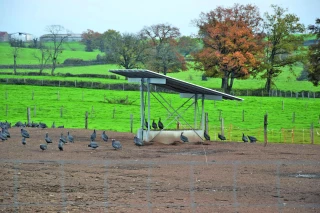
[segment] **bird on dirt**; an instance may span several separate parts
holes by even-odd
[[[74,143],[74,138],[69,132],[68,130],[68,133],[67,138],[69,142]]]
[[[248,139],[244,134],[243,132],[242,141],[245,143],[249,142],[248,141]]]
[[[91,149],[97,149],[95,148],[99,147],[97,143],[93,141],[92,140],[88,146],[89,147],[93,148]]]
[[[187,137],[183,135],[183,132],[181,132],[180,139],[184,142],[189,142]]]
[[[103,140],[103,141],[107,142],[108,140],[108,136],[105,132],[104,130],[101,136]]]
[[[143,146],[144,144],[143,140],[139,138],[136,136],[134,136],[134,142],[136,146]]]
[[[157,129],[157,125],[154,119],[153,118],[152,127],[155,131]]]
[[[27,138],[31,137],[30,136],[27,130],[26,130],[22,128],[21,131],[21,133],[22,137]]]
[[[40,144],[40,148],[42,151],[47,150],[47,144]]]
[[[223,141],[226,140],[225,136],[220,134],[219,132],[218,134],[218,138]]]
[[[204,138],[209,141],[210,141],[210,136],[206,133],[208,132],[204,131]]]
[[[64,128],[64,125],[60,126],[57,127],[59,128]]]
[[[63,147],[64,143],[60,140],[58,144],[58,147],[60,151],[63,151]]]
[[[254,143],[258,140],[253,136],[248,136],[248,137],[250,141],[250,143]]]
[[[0,132],[0,138],[3,142],[4,141],[8,139],[3,135],[1,131]]]
[[[47,143],[52,143],[52,139],[48,136],[48,133],[46,133],[45,140]]]
[[[10,134],[7,128],[3,128],[2,126],[2,134],[5,134],[7,138],[10,138]]]
[[[159,129],[161,129],[161,131],[164,127],[163,123],[161,122],[161,118],[159,118],[158,125]]]
[[[90,137],[91,141],[94,141],[96,138],[96,132],[95,128],[93,133],[92,133]]]
[[[25,145],[26,145],[26,140],[23,136],[22,140],[22,144]]]
[[[146,118],[145,121],[145,125],[148,130],[149,124]]]
[[[122,146],[120,142],[115,140],[116,139],[112,139],[112,146],[115,150],[122,149]]]
[[[64,144],[68,142],[67,141],[66,137],[63,136],[63,134],[62,132],[59,140],[63,142]]]

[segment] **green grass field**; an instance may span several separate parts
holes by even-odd
[[[7,120],[13,123],[20,121],[26,122],[26,117],[27,107],[31,107],[31,120],[35,122],[46,122],[50,127],[54,120],[56,125],[65,125],[66,128],[84,128],[84,122],[85,112],[88,111],[89,115],[89,128],[92,129],[126,132],[130,131],[130,113],[134,118],[134,134],[139,127],[140,119],[140,92],[85,89],[75,88],[6,85],[0,84],[0,97],[1,107],[0,120]],[[317,131],[320,132],[319,118],[320,114],[319,109],[320,103],[319,99],[286,98],[248,97],[243,97],[246,99],[242,102],[234,101],[205,101],[205,111],[209,113],[209,133],[214,141],[220,129],[219,113],[221,112],[224,119],[225,127],[225,134],[228,140],[237,141],[241,140],[242,132],[249,135],[255,135],[261,142],[263,137],[263,116],[267,112],[269,116],[269,141],[280,142],[299,142],[310,143],[309,131],[311,123],[313,122]],[[151,95],[151,118],[157,120],[161,117],[165,125],[173,120],[168,118],[168,113],[155,98]],[[184,115],[186,122],[180,118],[181,127],[186,129],[190,128],[186,123],[193,124],[194,110],[190,102],[178,112]],[[177,94],[161,94],[176,108],[181,105],[187,99],[179,99]],[[173,121],[171,125],[165,128],[172,129],[176,128],[176,121]],[[118,104],[121,100],[125,100],[127,96],[129,104]],[[320,138],[315,132],[315,142],[320,144]],[[293,113],[295,113],[295,123],[292,122]],[[243,110],[245,110],[243,123],[242,118]],[[282,110],[282,101],[284,101],[284,110]],[[32,93],[34,93],[34,98],[32,101]],[[201,106],[201,102],[198,110],[200,112]],[[294,138],[292,135],[292,129],[294,132]],[[105,95],[107,101],[103,100]],[[108,103],[109,99],[113,103]],[[60,115],[62,109],[62,118]]]

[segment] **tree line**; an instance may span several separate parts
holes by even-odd
[[[136,33],[123,33],[110,29],[102,33],[96,32],[89,29],[81,34],[83,43],[86,51],[100,50],[103,54],[103,59],[108,63],[117,64],[126,69],[149,69],[165,75],[169,72],[182,71],[187,70],[189,65],[198,70],[203,71],[205,77],[221,78],[221,87],[226,93],[230,93],[235,79],[246,79],[251,76],[266,79],[265,89],[268,93],[275,84],[274,80],[282,71],[284,67],[289,67],[290,72],[295,65],[303,64],[308,74],[308,79],[317,87],[320,79],[320,19],[315,20],[315,24],[305,27],[296,15],[288,12],[288,10],[277,5],[271,5],[272,11],[261,15],[257,6],[250,4],[245,5],[235,4],[229,8],[220,6],[206,13],[201,13],[198,18],[191,22],[198,27],[198,36],[181,36],[180,29],[170,24],[157,24],[145,27]],[[51,74],[54,75],[57,59],[62,52],[62,45],[71,33],[59,25],[51,25],[46,28],[53,45],[49,47],[39,46],[40,54],[37,55],[40,64],[52,63]],[[303,45],[307,31],[315,35],[317,42],[308,48]],[[185,60],[189,58],[195,62],[190,65]],[[16,65],[17,50],[13,57]]]

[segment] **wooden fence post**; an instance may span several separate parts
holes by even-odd
[[[243,110],[242,110],[242,122],[244,122],[245,118],[244,119],[245,115],[245,111]]]
[[[310,130],[311,144],[314,144],[314,126],[312,122],[311,125]]]
[[[268,120],[268,116],[267,112],[264,116],[264,146],[267,146],[268,141],[267,132]]]
[[[130,114],[130,131],[132,134],[133,130],[133,116],[134,115]]]
[[[6,89],[5,94],[5,98],[7,101],[8,95],[8,93]]]
[[[296,122],[295,121],[295,112],[293,112],[292,119],[292,123]]]
[[[284,101],[282,99],[282,110],[284,110]]]
[[[31,120],[30,109],[28,106],[27,111],[27,120],[29,126],[31,122]]]
[[[36,105],[34,105],[34,117],[36,117]]]
[[[221,123],[221,135],[225,136],[224,135],[224,119],[222,118],[220,119]]]
[[[60,116],[62,119],[63,115],[63,105],[60,109]]]
[[[6,104],[6,116],[8,116],[8,104]]]
[[[106,95],[104,93],[104,102],[106,102]]]
[[[205,132],[207,135],[209,130],[208,129],[209,126],[208,123],[209,122],[208,119],[208,114],[206,111],[205,116]]]
[[[34,100],[34,89],[32,92],[32,100]]]
[[[115,116],[116,108],[114,107],[113,111],[113,115],[112,117],[114,120]]]
[[[85,117],[85,129],[88,129],[88,113],[86,110]]]
[[[60,100],[60,94],[58,90],[57,95],[57,100]]]

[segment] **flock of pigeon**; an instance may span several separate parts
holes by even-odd
[[[0,126],[2,130],[0,133],[0,140],[4,141],[10,138],[10,134],[8,130],[11,126],[9,122],[0,122]],[[58,144],[58,149],[63,152],[63,145],[69,142],[74,144],[74,137],[68,132],[66,137],[63,136],[63,133],[61,133]],[[89,148],[95,149],[99,147],[98,143],[95,141],[97,134],[95,129],[90,136],[90,142],[88,145]],[[30,138],[30,135],[27,130],[26,131],[22,125],[21,131],[22,141],[22,145],[26,145],[26,138]],[[40,149],[44,151],[47,149],[48,144],[52,144],[52,140],[46,132],[45,139],[46,144],[40,144]],[[248,142],[253,143],[257,142],[257,138],[253,136],[245,136],[243,132],[242,141],[246,143]],[[118,141],[112,138],[112,147],[116,150],[122,149],[122,144]],[[158,127],[162,130],[164,127],[160,117],[157,125],[153,119],[152,128],[157,129]],[[134,144],[137,146],[144,146],[144,141],[136,136],[134,136]],[[107,142],[109,138],[107,134],[103,130],[101,137],[103,141]],[[181,132],[180,138],[182,142],[189,142],[188,138]],[[218,134],[218,138],[222,141],[226,140],[226,137],[224,135]],[[204,138],[210,141],[210,136],[204,131]],[[145,125],[148,129],[148,123],[146,119]],[[46,124],[42,124],[41,126]]]

